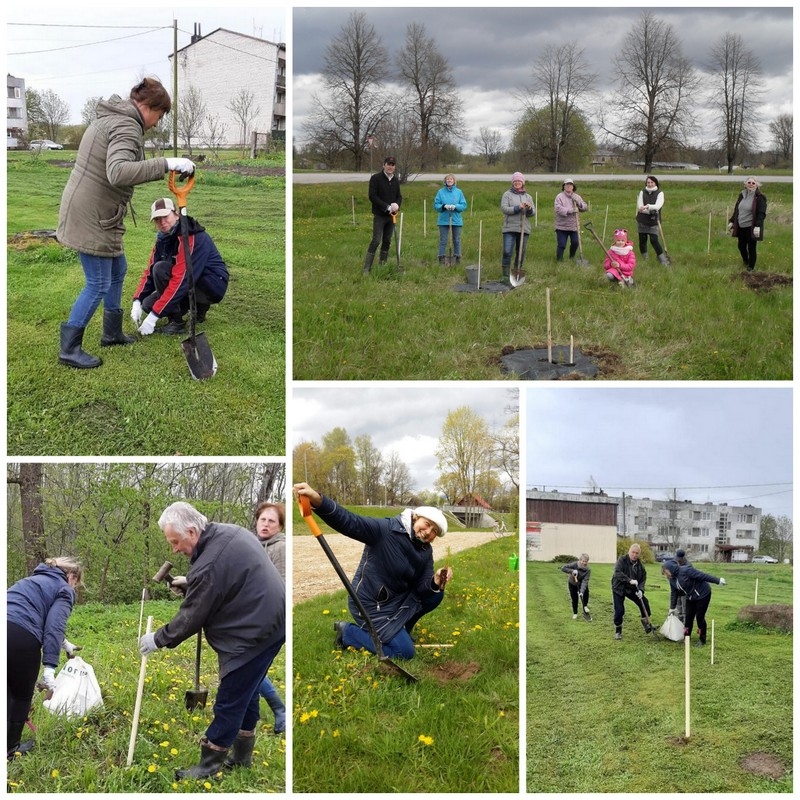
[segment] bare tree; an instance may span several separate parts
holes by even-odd
[[[44,130],[46,136],[54,141],[57,141],[60,128],[69,121],[69,105],[54,92],[48,89],[38,94],[38,101],[37,108],[38,112],[36,122],[40,124]]]
[[[462,111],[463,105],[459,97],[449,64],[439,51],[434,38],[425,36],[425,26],[415,22],[408,25],[404,44],[398,54],[397,59],[401,82],[408,87],[413,97],[412,105],[418,128],[420,152],[420,168],[425,169],[435,159],[437,147],[449,137],[461,138],[464,124]]]
[[[199,137],[207,113],[206,106],[201,93],[196,87],[190,86],[186,92],[179,96],[178,107],[178,132],[189,154],[192,155],[192,139]]]
[[[547,167],[552,173],[561,170],[561,153],[573,134],[579,101],[591,92],[597,77],[589,68],[582,49],[574,41],[559,45],[547,45],[533,65],[531,95],[535,98],[544,98],[540,110],[546,109],[548,160]],[[535,104],[529,103],[530,110],[534,112]]]
[[[9,470],[7,474],[7,482],[19,484],[23,540],[27,575],[31,575],[37,565],[45,560],[47,553],[44,532],[44,524],[42,512],[42,491],[43,469],[41,463],[21,463],[17,473],[13,473]]]
[[[100,96],[93,96],[86,99],[81,111],[81,118],[82,124],[88,127],[97,117],[97,106],[104,98]]]
[[[503,152],[503,138],[499,131],[484,126],[479,129],[479,135],[472,140],[485,160],[487,165],[491,166],[499,162]]]
[[[649,172],[657,155],[676,147],[683,147],[695,124],[692,107],[699,81],[695,70],[688,59],[683,56],[680,41],[671,26],[655,17],[651,12],[644,12],[635,26],[626,36],[613,60],[617,81],[617,89],[613,115],[608,118],[602,113],[600,123],[603,130],[634,149],[643,161],[643,173]]]
[[[789,114],[784,114],[778,116],[774,121],[769,124],[769,129],[773,137],[773,141],[778,155],[783,159],[791,161],[793,157],[793,115]]]
[[[409,468],[401,459],[397,451],[392,451],[389,455],[385,465],[384,474],[384,482],[386,493],[386,501],[388,505],[397,505],[403,502],[405,497],[409,494],[414,485]]]
[[[386,52],[382,41],[364,12],[354,11],[326,49],[323,76],[325,91],[322,97],[313,95],[315,110],[309,128],[311,140],[324,140],[329,144],[336,141],[342,150],[352,154],[354,168],[360,171],[368,137],[373,135],[381,121],[392,106],[393,99],[387,95],[384,85],[389,75]]]
[[[250,89],[240,88],[239,92],[233,97],[227,107],[231,111],[239,125],[240,142],[243,147],[247,146],[250,127],[251,123],[257,118],[260,112],[260,106],[253,107],[255,100],[253,92]]]
[[[743,38],[738,34],[725,33],[711,49],[711,69],[713,74],[710,97],[712,106],[719,112],[718,120],[721,148],[725,154],[728,174],[732,174],[735,161],[744,151],[755,148],[757,142],[754,110],[760,90],[763,86],[761,65],[754,53],[745,46]]]
[[[209,114],[206,118],[204,127],[201,133],[201,140],[203,144],[212,154],[216,159],[219,155],[219,151],[225,142],[225,134],[227,126],[221,122],[218,115],[213,115]]]
[[[377,137],[383,146],[383,152],[390,153],[395,156],[397,162],[396,175],[401,183],[407,182],[410,176],[421,171],[421,149],[419,145],[418,127],[412,113],[406,108],[399,104],[391,112],[387,113],[377,129]]]

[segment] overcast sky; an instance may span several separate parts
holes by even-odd
[[[305,441],[321,444],[323,436],[338,427],[344,428],[353,442],[358,435],[370,435],[373,444],[386,459],[394,450],[410,470],[415,491],[432,490],[439,475],[435,452],[447,414],[466,405],[484,419],[490,429],[501,429],[508,419],[505,409],[510,405],[517,405],[518,392],[511,387],[476,387],[469,385],[424,387],[419,384],[399,387],[380,386],[365,388],[348,385],[341,388],[312,388],[296,387],[292,393],[291,412],[293,429],[290,449]]]
[[[700,503],[709,501],[761,507],[765,513],[792,517],[792,457],[792,393],[790,389],[717,387],[713,388],[668,387],[655,389],[637,388],[572,387],[536,387],[526,392],[526,486],[540,488],[560,488],[566,491],[589,491],[592,479],[609,494],[618,495],[623,490],[635,496],[667,500],[676,488],[678,498]]]
[[[423,24],[452,68],[454,80],[464,104],[468,137],[462,144],[466,152],[475,149],[467,146],[482,126],[501,130],[507,142],[519,112],[519,91],[530,82],[532,64],[545,46],[578,41],[593,72],[599,74],[598,89],[607,90],[613,86],[612,55],[645,9],[639,6],[587,8],[565,5],[560,8],[519,7],[449,8],[409,7],[363,8],[387,49],[387,60],[394,65],[394,56],[403,43],[408,24],[415,22]],[[791,7],[760,7],[674,8],[655,6],[648,9],[672,26],[682,43],[683,53],[701,70],[708,62],[710,48],[724,33],[740,34],[749,48],[761,59],[766,89],[758,116],[764,120],[764,147],[769,143],[767,123],[781,113],[792,114],[792,78],[793,32]],[[320,76],[328,43],[338,34],[354,9],[350,8],[295,8],[293,15],[293,39],[297,44],[290,56],[293,62],[295,138],[302,141],[302,125],[310,110],[312,94],[322,88]]]
[[[109,4],[92,8],[83,8],[70,4],[53,7],[28,7],[25,3],[9,5],[5,8],[7,72],[26,81],[26,87],[40,91],[51,89],[70,106],[70,124],[79,124],[81,111],[88,97],[118,95],[127,96],[131,88],[145,75],[154,75],[171,88],[170,56],[173,50],[173,18],[178,20],[178,48],[188,45],[196,22],[205,36],[219,27],[275,42],[286,42],[288,23],[285,9],[255,5],[251,7],[211,8],[142,2],[134,7]]]

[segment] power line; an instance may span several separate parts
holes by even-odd
[[[793,483],[790,481],[786,482],[761,484],[741,484],[714,486],[679,486],[665,485],[654,487],[647,487],[635,486],[634,488],[640,491],[661,491],[666,490],[685,491],[708,490],[712,489],[761,488],[784,486],[792,487]],[[536,485],[550,486],[555,489],[562,490],[566,488],[576,488],[585,489],[576,485],[566,486],[559,486],[552,484],[543,482],[538,484],[528,484],[528,488],[535,488]],[[627,490],[630,485],[622,486],[601,486],[598,483],[598,488],[623,491]],[[792,489],[786,489],[775,493],[777,494],[783,493]]]
[[[40,50],[9,53],[6,55],[13,56],[21,56],[37,54],[52,53],[67,50],[77,49],[139,37],[160,30],[168,30],[172,29],[165,26],[161,26],[154,28],[149,28],[143,32],[131,34],[127,36],[118,37],[99,41],[46,49]],[[91,27],[89,26],[73,26],[76,27]],[[58,26],[61,27],[71,27],[69,26]]]

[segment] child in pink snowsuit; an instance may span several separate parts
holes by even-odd
[[[623,288],[634,286],[633,275],[636,264],[636,259],[633,244],[628,238],[628,232],[624,229],[617,229],[614,233],[614,243],[608,251],[604,264],[607,279],[613,283],[619,283]]]

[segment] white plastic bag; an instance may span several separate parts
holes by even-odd
[[[684,626],[677,615],[669,615],[660,629],[660,632],[664,637],[673,641],[682,641],[684,638]]]
[[[81,658],[76,656],[67,662],[56,677],[56,687],[51,698],[43,702],[43,706],[53,713],[69,716],[83,716],[94,708],[103,705],[101,691],[92,667]]]

